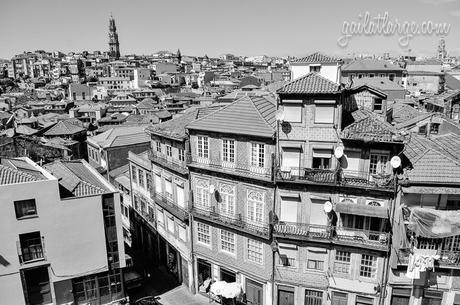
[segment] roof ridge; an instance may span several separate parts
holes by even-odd
[[[206,115],[198,119],[194,120],[185,126],[185,129],[188,129],[188,125],[197,122],[201,121],[206,118],[210,117],[210,116],[220,112],[221,111],[227,108],[236,103],[242,99],[244,98],[248,98],[248,96],[244,96],[239,99],[215,111],[213,111]],[[198,116],[198,111],[197,114]]]
[[[270,129],[273,129],[273,125],[272,127],[267,120],[263,117],[259,110],[254,103],[252,99],[252,97],[248,97],[250,103],[255,110],[258,115]],[[263,96],[260,96],[260,98],[265,99]],[[267,102],[271,102],[269,101],[267,100]]]

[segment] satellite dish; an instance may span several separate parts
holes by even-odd
[[[390,161],[390,163],[393,168],[394,169],[399,168],[401,165],[401,158],[397,156],[393,156]]]
[[[328,213],[332,211],[332,203],[330,201],[326,201],[324,204],[324,208],[323,206],[325,212]]]
[[[215,188],[214,185],[210,185],[209,190],[210,193],[214,193],[215,192]]]
[[[344,150],[343,146],[337,146],[334,151],[334,154],[337,159],[340,159],[344,154]]]

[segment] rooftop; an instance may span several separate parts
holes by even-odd
[[[354,88],[359,87],[363,85],[367,85],[374,88],[384,91],[399,90],[405,90],[403,87],[395,82],[383,77],[364,77],[362,78],[354,78],[353,81],[353,86]]]
[[[312,72],[295,80],[290,82],[277,90],[277,94],[278,93],[317,94],[332,93],[339,93],[340,89],[339,85],[331,81],[316,73]]]
[[[356,60],[350,63],[343,66],[341,71],[401,71],[405,70],[398,65],[397,65],[385,60],[363,59],[359,59],[361,60]]]
[[[114,127],[102,133],[92,137],[88,138],[88,143],[104,148],[124,146],[133,145],[144,143],[148,143],[150,140],[148,134],[144,130],[146,126],[130,126],[128,127]]]
[[[52,127],[43,134],[45,136],[56,136],[69,135],[73,135],[80,132],[85,131],[85,129],[79,126],[74,124],[74,121],[66,120],[62,120],[64,121],[59,121]]]
[[[319,52],[315,52],[315,53],[309,55],[301,58],[296,59],[293,63],[336,63],[340,61],[342,61],[338,58],[334,57],[323,54]]]
[[[18,184],[22,183],[39,181],[47,179],[39,169],[27,158],[15,158],[11,159],[2,159],[0,165],[0,185]]]

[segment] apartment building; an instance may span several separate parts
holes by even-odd
[[[289,63],[289,67],[291,74],[290,80],[294,80],[304,76],[312,72],[318,73],[332,82],[339,83],[341,79],[341,70],[342,60],[338,58],[330,56],[317,52],[309,55],[295,60]]]
[[[356,103],[361,100],[359,91],[344,91],[336,84],[316,73],[310,73],[278,89],[279,100],[278,107],[279,114],[276,171],[275,221],[273,235],[277,249],[275,257],[275,300],[279,305],[316,304],[381,304],[384,295],[389,246],[388,220],[395,195],[395,185],[389,159],[402,149],[402,142],[396,130],[377,114]],[[369,96],[371,106],[373,99]]]
[[[190,185],[193,198],[191,223],[193,235],[194,275],[195,288],[198,293],[207,294],[211,282],[220,280],[239,283],[242,287],[248,304],[272,304],[272,254],[270,230],[270,219],[272,215],[274,196],[274,189],[272,165],[275,148],[275,125],[276,103],[274,98],[265,97],[244,97],[187,125],[187,129],[190,136]]]
[[[2,298],[1,304],[86,304],[90,303],[107,304],[124,299],[123,274],[122,270],[125,266],[125,260],[120,215],[119,194],[109,183],[84,161],[57,161],[41,167],[27,158],[2,159],[0,166],[0,201],[3,207],[0,225],[0,241],[2,245],[0,269],[0,294]]]
[[[413,133],[404,150],[403,164],[406,169],[400,180],[401,190],[400,204],[396,206],[393,231],[394,236],[390,275],[391,293],[388,298],[386,304],[429,304],[437,305],[460,304],[460,233],[457,228],[460,222],[459,218],[460,200],[459,184],[460,180],[460,167],[458,151],[457,147],[460,143],[459,135],[452,134],[424,136]]]

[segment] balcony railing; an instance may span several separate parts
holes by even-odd
[[[19,260],[21,264],[31,263],[40,260],[45,260],[44,249],[43,250],[44,239],[42,236],[37,238],[32,238],[22,241],[18,241],[18,252]]]
[[[147,222],[154,227],[155,227],[155,219],[154,215],[152,215],[145,211],[141,209],[135,209],[136,212]]]
[[[251,177],[258,177],[266,179],[271,179],[272,171],[270,164],[266,164],[266,167],[253,166],[249,164],[242,165],[237,162],[232,162],[224,161],[220,158],[207,158],[199,157],[195,155],[188,155],[186,160],[189,160],[192,165],[199,167],[208,168],[234,174],[246,176]]]
[[[165,209],[172,214],[177,218],[183,221],[187,221],[188,220],[188,216],[189,214],[187,209],[181,207],[175,203],[173,201],[170,197],[162,194],[156,193],[155,192],[153,196],[154,201],[164,209]],[[185,203],[185,206],[187,206],[187,203]]]
[[[274,225],[274,234],[280,237],[287,237],[302,240],[325,242],[355,246],[359,247],[372,248],[378,250],[387,250],[389,243],[389,233],[364,230],[349,228],[325,226],[325,225],[306,224],[286,222],[280,222]]]
[[[184,160],[185,161],[181,161],[171,158],[173,157],[168,157],[163,154],[153,150],[149,150],[148,156],[150,160],[166,167],[180,173],[184,174],[188,173],[188,170],[186,166],[187,162]]]
[[[394,188],[393,178],[391,174],[371,174],[368,172],[342,170],[322,169],[317,169],[297,167],[295,168],[284,169],[278,168],[276,178],[282,181],[291,181],[321,184],[327,184],[339,186],[354,187],[376,188],[393,190]]]
[[[460,269],[460,251],[440,250],[439,250],[437,254],[439,254],[439,259],[434,262],[440,267],[454,269]],[[406,251],[400,250],[397,252],[398,256],[398,264],[401,265],[408,265],[409,259],[409,251]]]
[[[245,217],[239,213],[232,215],[228,215],[221,213],[217,211],[216,207],[209,207],[209,209],[195,206],[191,209],[195,216],[206,219],[215,223],[221,224],[238,230],[243,230],[247,233],[254,234],[268,238],[269,236],[269,227],[268,223],[258,223],[251,219]]]

